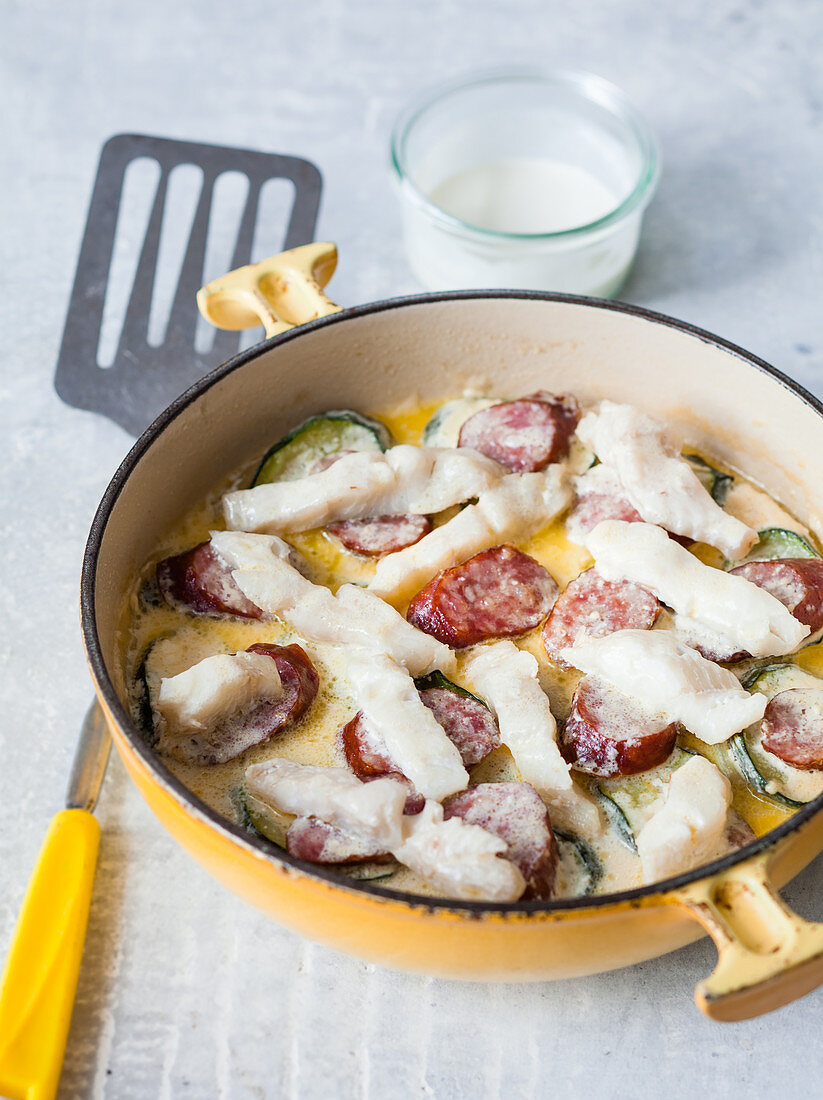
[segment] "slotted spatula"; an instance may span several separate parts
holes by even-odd
[[[294,197],[284,236],[285,250],[312,242],[322,187],[321,173],[311,162],[296,157],[133,134],[119,134],[109,139],[102,148],[55,374],[55,388],[62,399],[74,407],[95,411],[110,418],[134,435],[139,434],[170,401],[209,370],[223,362],[238,350],[239,336],[220,331],[207,355],[195,350],[196,309],[194,296],[205,281],[204,262],[207,251],[215,181],[226,171],[246,175],[249,186],[230,265],[233,270],[250,262],[261,189],[270,179],[288,179],[294,184]],[[156,161],[161,170],[113,365],[102,370],[97,361],[105,298],[126,171],[130,163],[143,157]],[[148,324],[170,174],[179,165],[193,164],[203,171],[203,181],[163,342],[155,347],[148,343]]]

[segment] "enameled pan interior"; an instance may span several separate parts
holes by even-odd
[[[823,408],[812,396],[757,358],[694,328],[627,305],[536,293],[467,292],[402,299],[353,309],[296,329],[247,351],[209,375],[170,406],[139,439],[111,483],[95,519],[85,557],[81,597],[84,634],[93,674],[129,741],[167,789],[215,827],[309,873],[334,881],[331,874],[299,863],[266,841],[257,841],[213,812],[182,786],[149,749],[128,717],[117,643],[123,599],[134,578],[163,535],[228,472],[252,460],[302,418],[335,406],[367,410],[453,397],[467,387],[511,396],[539,389],[574,392],[584,403],[604,397],[633,404],[677,424],[691,443],[756,480],[810,528],[823,531],[823,479],[817,475],[816,458],[823,443]],[[431,901],[453,909],[529,911],[599,905],[660,890],[657,884],[622,894],[549,903],[526,902],[504,905]],[[711,870],[737,862],[797,828],[823,806],[823,796],[743,851],[711,865]],[[380,896],[400,895],[363,882],[353,888]],[[704,876],[708,867],[670,881],[672,887]]]

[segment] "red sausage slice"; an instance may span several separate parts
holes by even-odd
[[[471,768],[482,760],[494,749],[501,745],[500,735],[496,720],[488,708],[476,700],[468,698],[448,689],[433,687],[424,689],[419,692],[421,700],[433,713],[435,718],[459,751],[465,767]]]
[[[590,532],[601,522],[609,520],[617,520],[631,523],[642,522],[642,518],[630,502],[626,498],[608,493],[592,490],[577,497],[566,522],[569,537],[577,542],[581,542],[584,535]]]
[[[286,850],[294,856],[312,862],[332,864],[345,864],[370,860],[384,860],[391,857],[386,850],[373,843],[313,817],[297,817],[286,832]]]
[[[806,770],[823,770],[823,689],[812,688],[790,688],[774,696],[767,705],[761,725],[763,748],[795,768]]]
[[[347,549],[366,556],[377,556],[396,552],[416,543],[432,530],[431,520],[426,515],[388,515],[378,517],[337,522],[328,525],[327,530],[342,542]]]
[[[545,568],[532,558],[510,545],[501,545],[481,552],[456,567],[442,571],[411,600],[406,616],[410,623],[453,648],[466,647],[491,638],[520,635],[535,627],[545,618],[557,597],[558,585]]]
[[[306,653],[297,644],[284,647],[271,644],[260,643],[250,646],[247,652],[268,655],[275,661],[284,691],[278,699],[272,701],[262,700],[248,710],[230,716],[210,729],[174,741],[167,749],[170,755],[187,763],[216,764],[233,759],[252,746],[265,742],[287,725],[301,717],[313,702],[319,688],[319,677]]]
[[[571,667],[558,655],[562,649],[570,647],[587,638],[600,638],[622,629],[648,629],[653,625],[661,609],[659,603],[649,590],[633,582],[625,581],[612,582],[605,579],[592,567],[585,571],[572,581],[558,598],[542,630],[542,640],[549,659],[561,668]]]
[[[591,775],[603,777],[634,774],[657,766],[667,759],[675,746],[679,725],[645,713],[632,700],[617,693],[593,678],[585,677],[580,681],[573,698],[571,711],[562,735],[562,752],[573,768]]]
[[[812,633],[823,627],[823,559],[809,558],[786,559],[747,563],[731,570],[732,574],[741,576],[767,591],[787,607],[798,621],[811,627]]]
[[[362,712],[358,712],[340,731],[342,746],[348,763],[356,775],[363,780],[380,777],[391,774],[399,774],[398,769],[391,758],[381,737],[367,724]]]
[[[165,601],[171,606],[183,606],[198,613],[220,613],[258,619],[263,618],[263,612],[246,598],[235,582],[229,570],[212,550],[210,542],[205,542],[184,553],[164,559],[157,564],[156,571],[158,587]]]
[[[469,824],[480,826],[505,841],[509,846],[505,857],[518,866],[528,884],[523,899],[550,899],[554,888],[558,853],[547,810],[536,790],[524,781],[481,784],[451,797],[444,804],[444,818],[459,817]]]
[[[517,472],[537,471],[565,457],[568,452],[569,440],[580,418],[580,408],[575,398],[568,394],[556,396],[540,391],[532,396],[491,406],[474,414],[465,421],[460,429],[458,445],[472,448]]]
[[[346,549],[367,556],[378,556],[399,551],[414,544],[431,531],[432,523],[427,515],[389,515],[337,522],[328,525],[327,530],[342,542]],[[341,458],[354,452],[350,450],[343,450],[321,457],[309,470],[310,474],[318,473],[330,467]]]

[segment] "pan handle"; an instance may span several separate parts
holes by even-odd
[[[337,248],[332,242],[308,244],[232,271],[201,288],[197,294],[197,306],[206,320],[220,329],[237,330],[264,325],[267,337],[271,337],[310,320],[340,311],[341,307],[332,302],[323,292],[337,265]]]
[[[823,923],[807,921],[789,909],[770,884],[768,872],[770,854],[766,852],[718,874],[674,892],[672,901],[687,908],[713,938],[718,950],[718,960],[714,972],[696,987],[695,1001],[703,1012],[717,1021],[739,1021],[770,1012],[810,992],[823,983]]]

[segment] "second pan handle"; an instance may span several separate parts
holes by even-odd
[[[333,243],[324,242],[305,245],[232,271],[201,288],[197,295],[197,305],[203,317],[218,328],[236,330],[264,325],[267,337],[277,335],[305,322],[340,311],[341,307],[332,302],[323,292],[337,265],[337,249]]]
[[[806,921],[787,907],[769,881],[768,866],[771,854],[766,851],[730,869],[677,891],[673,900],[687,908],[713,938],[718,950],[718,960],[714,972],[696,987],[695,999],[699,1007],[713,1019],[724,1021],[744,1020],[774,1010],[810,992],[823,983],[823,923]]]

